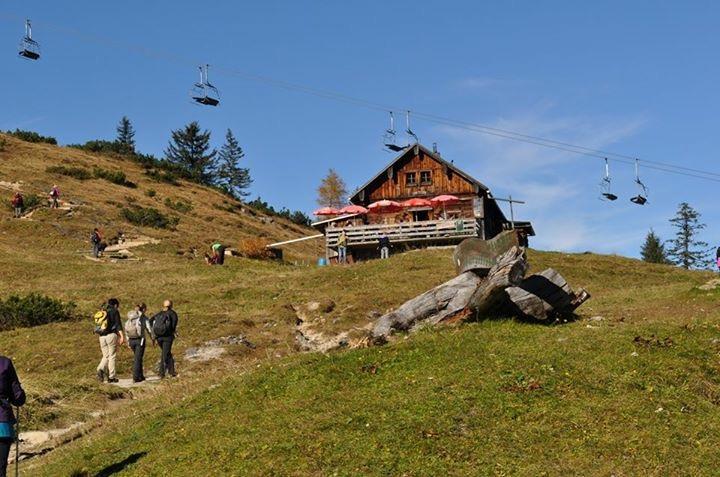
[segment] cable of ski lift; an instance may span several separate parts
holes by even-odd
[[[32,37],[32,28],[30,20],[28,18],[25,22],[25,36],[21,39],[18,53],[21,58],[32,60],[38,60],[40,57],[40,45]]]

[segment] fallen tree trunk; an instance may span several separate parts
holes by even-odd
[[[555,269],[547,269],[542,272],[531,276],[521,282],[518,286],[508,287],[505,291],[511,303],[511,311],[523,317],[544,321],[558,317],[568,316],[572,314],[576,308],[590,298],[590,294],[586,290],[582,289],[575,293],[565,279]]]
[[[505,305],[506,301],[505,288],[520,283],[528,266],[526,261],[524,249],[517,247],[512,247],[498,259],[484,279],[470,270],[443,284],[406,302],[397,309],[380,317],[372,331],[372,340],[377,343],[383,343],[393,331],[401,331],[410,330],[426,324],[435,324],[445,321],[455,321],[490,312]]]

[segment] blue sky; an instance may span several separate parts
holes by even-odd
[[[715,146],[720,98],[718,61],[720,5],[709,2],[584,2],[368,1],[359,2],[206,2],[95,2],[5,1],[0,8],[0,84],[6,92],[0,111],[0,129],[26,128],[57,137],[63,144],[113,136],[117,119],[126,114],[134,122],[139,150],[161,156],[171,130],[195,120],[212,131],[217,147],[230,127],[243,145],[255,182],[251,192],[278,206],[313,211],[318,180],[333,166],[354,189],[392,159],[379,145],[387,120],[386,114],[241,78],[240,71],[458,119],[705,170],[718,171]],[[602,172],[602,161],[418,120],[411,125],[426,145],[437,142],[443,155],[488,185],[497,197],[511,194],[528,202],[517,214],[534,222],[538,235],[532,245],[545,249],[606,252],[635,256],[647,230],[652,227],[665,239],[672,234],[667,221],[680,201],[687,201],[701,212],[708,226],[703,238],[714,245],[720,214],[715,182],[642,170],[641,174],[650,189],[650,204],[640,208],[626,199],[634,193],[631,166],[611,164],[619,200],[615,203],[599,202],[597,186]],[[211,63],[210,78],[222,91],[222,106],[216,109],[193,106],[187,99],[188,88],[195,80],[198,63]],[[33,63],[14,58],[25,16],[34,20],[34,36],[43,46],[43,59]]]

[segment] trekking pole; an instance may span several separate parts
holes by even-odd
[[[19,406],[16,406],[16,437],[15,460],[15,477],[19,477],[19,453],[20,431],[20,410]]]

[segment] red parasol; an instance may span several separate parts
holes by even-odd
[[[447,219],[446,209],[445,211],[446,205],[452,205],[458,203],[460,199],[453,195],[440,195],[431,199],[431,203],[435,206],[442,205],[443,209],[443,217]]]
[[[340,215],[341,214],[366,214],[368,211],[368,209],[358,205],[351,204],[346,206],[339,210]]]
[[[407,208],[416,207],[430,207],[433,205],[431,201],[426,199],[420,198],[412,198],[401,203],[402,206]]]
[[[339,210],[332,207],[323,207],[321,208],[316,210],[312,213],[316,216],[322,216],[339,215],[340,211]]]
[[[397,212],[403,209],[403,207],[400,203],[393,201],[384,199],[373,203],[368,206],[368,212],[373,213],[392,213]]]

